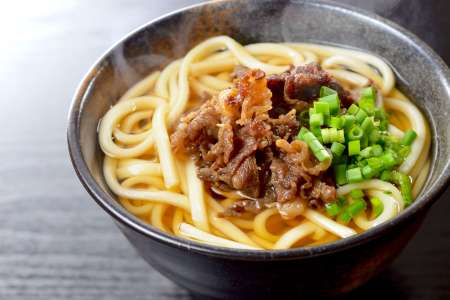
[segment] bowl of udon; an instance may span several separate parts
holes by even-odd
[[[338,295],[358,287],[382,271],[401,251],[419,228],[428,210],[446,186],[449,178],[450,137],[447,115],[450,110],[450,72],[440,58],[425,44],[406,30],[373,14],[339,4],[311,1],[214,1],[190,7],[159,18],[133,31],[107,51],[88,72],[76,92],[69,115],[68,142],[73,165],[83,185],[99,205],[112,216],[119,228],[144,259],[163,275],[196,294],[214,298],[273,298],[279,296]]]

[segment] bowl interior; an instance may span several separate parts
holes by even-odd
[[[338,45],[361,49],[384,58],[392,65],[396,73],[400,88],[407,93],[428,118],[433,136],[432,151],[432,167],[428,181],[420,196],[408,210],[414,211],[430,202],[444,186],[448,178],[448,168],[450,153],[450,132],[447,128],[448,122],[447,115],[450,110],[450,79],[448,70],[441,60],[426,46],[415,37],[394,26],[389,22],[373,15],[328,3],[307,1],[220,1],[194,7],[166,16],[148,24],[132,33],[109,50],[89,72],[80,87],[75,97],[70,117],[69,134],[69,145],[75,166],[83,182],[100,204],[110,212],[117,212],[136,222],[135,217],[128,213],[117,203],[104,182],[101,170],[102,154],[97,143],[97,128],[99,120],[127,88],[153,70],[161,68],[173,59],[181,57],[196,44],[209,37],[217,35],[229,35],[243,44],[255,42],[312,42]]]

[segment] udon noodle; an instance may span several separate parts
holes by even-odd
[[[323,211],[309,207],[302,208],[301,214],[291,219],[283,218],[275,207],[265,208],[252,218],[241,218],[237,216],[224,217],[224,212],[240,197],[235,193],[226,193],[217,199],[206,191],[203,181],[197,176],[195,163],[192,159],[179,156],[173,152],[169,138],[181,116],[186,112],[200,106],[205,94],[214,95],[232,86],[232,72],[237,65],[261,70],[267,74],[278,74],[287,70],[290,65],[299,66],[316,62],[346,89],[351,91],[373,84],[378,90],[377,105],[390,113],[389,133],[401,138],[406,130],[412,128],[417,134],[409,154],[397,169],[411,177],[413,198],[417,197],[425,183],[430,166],[429,156],[430,136],[428,126],[420,110],[396,87],[394,74],[388,64],[377,56],[353,50],[315,44],[297,43],[260,43],[243,46],[228,36],[218,36],[204,41],[192,49],[182,58],[174,61],[160,71],[153,72],[130,88],[105,115],[101,122],[99,130],[99,143],[105,155],[103,166],[103,171],[106,182],[125,209],[145,222],[163,231],[181,237],[217,246],[245,249],[283,249],[323,244],[351,236],[380,224],[394,217],[405,208],[404,200],[397,186],[377,178],[343,185],[337,188],[337,196],[344,196],[356,189],[361,189],[369,197],[376,197],[383,203],[383,211],[376,218],[363,212],[354,217],[351,222],[343,224],[328,216]]]

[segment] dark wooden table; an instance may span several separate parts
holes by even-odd
[[[118,39],[134,28],[166,12],[198,1],[175,0],[83,1],[30,1],[5,1],[0,7],[0,263],[0,299],[190,299],[189,294],[157,273],[138,256],[109,218],[90,198],[78,182],[68,158],[65,136],[67,112],[72,95],[79,81],[96,58]],[[398,299],[450,299],[450,230],[449,226],[450,196],[448,191],[433,208],[421,230],[405,251],[388,270],[349,297],[354,299],[367,298],[394,297]],[[389,0],[365,1],[345,0],[355,4],[374,10],[403,24],[420,35],[450,62],[450,25],[448,19],[450,7],[446,1],[411,1]]]

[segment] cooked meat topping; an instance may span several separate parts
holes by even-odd
[[[351,101],[349,94],[331,77],[315,63],[301,67],[293,68],[283,74],[266,77],[263,71],[238,68],[234,73],[234,87],[224,90],[218,95],[211,98],[198,108],[183,117],[171,137],[172,147],[176,153],[189,155],[193,157],[198,167],[198,175],[208,186],[225,191],[239,191],[243,199],[236,202],[224,215],[238,215],[242,213],[256,213],[263,209],[276,203],[278,208],[284,211],[285,217],[299,212],[305,202],[310,206],[316,206],[333,200],[336,196],[335,184],[327,171],[330,163],[319,163],[304,142],[295,139],[300,126],[296,114],[309,107],[310,103],[319,96],[320,87],[324,85],[336,90],[343,101]]]
[[[337,91],[343,105],[347,107],[354,102],[350,93],[343,89],[335,79],[330,76],[327,72],[322,70],[318,64],[312,63],[304,66],[292,67],[291,69],[281,74],[271,75],[267,77],[267,87],[271,90],[274,109],[272,115],[277,115],[294,108],[298,111],[302,110],[319,97],[320,90],[321,86],[326,86]]]

